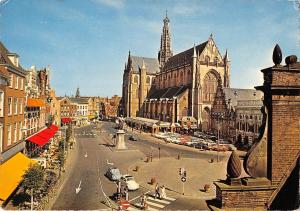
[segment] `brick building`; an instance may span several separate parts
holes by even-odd
[[[215,97],[211,111],[211,120],[209,123],[209,128],[211,128],[211,131],[222,138],[229,140],[233,143],[237,141],[247,145],[252,145],[253,140],[258,137],[259,133],[259,127],[261,126],[262,116],[261,109],[263,105],[263,94],[261,91],[253,89],[224,88],[223,88],[219,83],[216,93]]]
[[[22,151],[25,147],[23,139],[23,133],[22,129],[24,125],[24,115],[25,93],[25,80],[26,72],[21,66],[19,62],[19,57],[16,53],[12,53],[8,51],[4,45],[0,41],[0,65],[2,76],[2,82],[4,82],[0,87],[2,93],[2,97],[3,109],[1,113],[3,118],[0,118],[3,129],[3,132],[0,133],[1,137],[1,147],[2,152],[1,156],[3,161],[7,160],[18,152]],[[7,85],[4,78],[8,77],[8,83]]]
[[[99,112],[100,118],[114,118],[118,116],[120,103],[121,101],[121,97],[115,95],[110,98],[102,98],[99,103]]]
[[[299,181],[300,131],[299,123],[300,115],[300,62],[297,62],[297,57],[293,55],[289,56],[285,59],[286,65],[281,65],[282,55],[280,48],[277,44],[274,49],[273,56],[274,66],[262,70],[264,77],[264,85],[256,88],[264,93],[264,113],[262,131],[259,138],[247,154],[244,160],[244,168],[250,177],[240,178],[238,173],[234,178],[230,177],[225,181],[215,182],[217,206],[223,209],[232,209],[241,208],[245,210],[254,209],[289,210],[299,209]],[[229,169],[238,170],[237,165],[228,164],[227,169],[227,174]]]
[[[65,120],[73,122],[73,121],[75,122],[76,121],[77,109],[77,105],[72,103],[71,100],[67,97],[58,98],[58,99],[60,103],[60,114],[62,122],[61,123],[66,123],[62,121],[64,121]]]
[[[125,117],[131,117],[140,116],[174,123],[186,116],[192,116],[197,120],[198,126],[204,130],[208,130],[209,126],[211,106],[215,96],[218,80],[221,80],[224,87],[229,87],[230,83],[229,79],[230,73],[230,62],[227,50],[225,55],[221,55],[212,36],[209,36],[208,40],[187,50],[174,55],[171,49],[171,34],[169,24],[169,19],[166,15],[164,22],[161,38],[160,50],[158,54],[158,59],[133,56],[129,53],[128,57],[128,61],[125,67],[123,77],[122,106],[122,112]]]

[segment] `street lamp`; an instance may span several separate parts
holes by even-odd
[[[65,145],[66,141],[66,137],[67,133],[66,135],[67,126],[65,124],[62,128],[64,131],[64,154],[66,150]]]
[[[217,113],[213,113],[214,117],[217,117],[217,162],[219,162],[219,150],[220,134],[220,127],[221,127],[220,123],[220,119],[224,120],[223,119],[224,115],[221,113],[215,112]]]

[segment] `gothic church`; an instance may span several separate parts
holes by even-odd
[[[227,50],[223,57],[217,47],[211,34],[207,41],[174,55],[171,48],[171,44],[170,19],[166,16],[163,21],[163,28],[161,37],[160,50],[158,53],[158,59],[134,56],[129,52],[127,64],[126,62],[123,76],[122,99],[122,113],[124,117],[136,117],[136,116],[174,123],[186,117],[193,117],[196,119],[198,126],[204,130],[208,129],[211,108],[213,103],[218,83],[221,83],[223,87],[230,87],[230,62]]]

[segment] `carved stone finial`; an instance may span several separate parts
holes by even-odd
[[[282,61],[282,52],[278,44],[276,44],[275,48],[274,46],[273,55],[273,61],[275,65],[279,65]]]
[[[234,151],[233,151],[228,161],[227,166],[227,177],[230,178],[238,178],[241,174],[241,163],[239,158],[236,152]]]
[[[285,61],[286,65],[290,65],[296,63],[297,61],[297,56],[295,55],[291,55],[287,57],[286,56]]]

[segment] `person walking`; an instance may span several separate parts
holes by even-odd
[[[160,198],[160,187],[158,183],[156,183],[155,190],[155,200],[157,197]]]
[[[166,194],[165,186],[163,185],[161,188],[161,198],[164,199],[167,197]]]
[[[145,194],[144,193],[141,197],[141,207],[142,209],[146,209],[147,207],[147,198]]]

